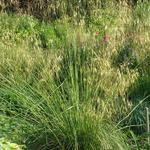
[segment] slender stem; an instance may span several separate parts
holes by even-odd
[[[150,139],[149,135],[150,131],[150,125],[149,114],[149,110],[146,106],[146,113],[147,125],[147,130],[148,136],[147,141],[148,139],[148,146],[150,143]]]
[[[128,115],[118,122],[116,126],[120,125],[120,124],[130,116],[141,104],[150,97],[150,95],[149,95],[143,99],[132,109]]]

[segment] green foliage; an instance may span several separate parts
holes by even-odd
[[[3,150],[21,150],[22,148],[16,144],[15,143],[11,143],[6,140],[2,138],[0,140],[0,149]]]
[[[38,0],[38,2],[33,1],[31,14],[40,18],[46,19],[47,23],[38,20],[31,16],[18,14],[14,15],[3,13],[0,14],[0,111],[0,136],[19,144],[26,144],[28,149],[47,150],[45,149],[84,150],[113,149],[117,150],[124,149],[144,149],[149,148],[145,139],[150,135],[146,133],[145,107],[149,107],[150,82],[149,77],[150,72],[149,67],[149,59],[150,53],[149,49],[150,43],[149,8],[150,4],[148,2],[142,3],[138,2],[134,9],[130,7],[124,2],[119,4],[114,1],[77,1],[62,1],[59,6],[59,1],[55,3],[47,1],[49,5],[45,5],[45,1]],[[50,12],[55,12],[54,17],[62,17],[61,19],[51,22],[48,17]],[[103,40],[107,34],[109,36],[108,43]]]
[[[84,74],[80,74],[84,71],[83,65],[87,62],[84,62],[85,57],[85,53],[80,53],[75,49],[69,49],[66,53],[64,59],[67,59],[66,63],[69,63],[68,67],[66,66],[65,71],[68,73],[63,75],[66,77],[66,81],[61,81],[58,87],[52,77],[49,82],[50,88],[41,89],[40,84],[36,87],[31,86],[27,83],[21,86],[17,81],[12,81],[8,78],[2,77],[4,81],[1,85],[0,91],[1,103],[5,104],[0,110],[9,117],[15,116],[16,120],[18,117],[21,125],[22,122],[26,122],[26,126],[28,130],[23,129],[22,133],[18,133],[20,137],[20,139],[23,138],[29,149],[49,149],[47,148],[56,149],[111,149],[128,149],[128,145],[126,142],[126,138],[124,134],[118,131],[116,131],[115,126],[110,125],[109,122],[105,122],[103,118],[98,118],[95,112],[92,101],[92,97],[94,98],[89,91],[85,91],[90,85],[84,84],[83,80]],[[69,89],[68,94],[64,93],[63,89]],[[81,55],[80,58],[77,56]],[[67,97],[65,96],[70,95]]]

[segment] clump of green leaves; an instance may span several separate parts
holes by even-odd
[[[5,139],[4,138],[0,138],[0,149],[3,150],[21,150],[25,147],[24,146],[20,146],[14,143],[9,142]]]

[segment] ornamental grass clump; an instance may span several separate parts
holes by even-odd
[[[72,149],[77,150],[81,149],[90,150],[101,149],[105,150],[110,149],[114,149],[118,150],[123,149],[129,149],[127,144],[126,137],[123,133],[117,130],[117,128],[108,121],[105,121],[105,118],[98,116],[104,116],[100,112],[99,114],[95,113],[95,107],[93,104],[93,99],[97,94],[95,88],[95,94],[92,94],[92,88],[88,82],[87,79],[86,73],[89,69],[88,63],[90,54],[80,50],[75,47],[65,50],[64,56],[63,63],[60,68],[64,72],[58,72],[58,74],[55,74],[55,81],[53,75],[49,77],[49,89],[40,88],[40,83],[38,88],[30,85],[25,81],[24,84],[20,84],[16,81],[10,78],[6,78],[1,75],[2,82],[0,88],[0,102],[3,107],[0,108],[2,115],[7,115],[8,118],[11,117],[17,118],[21,121],[17,123],[19,124],[27,122],[25,128],[22,124],[22,132],[18,133],[20,138],[19,141],[24,141],[28,148],[29,149],[37,149],[41,150],[52,149],[66,149],[70,150]],[[37,82],[38,84],[38,80],[34,79]]]

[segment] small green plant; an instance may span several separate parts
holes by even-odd
[[[2,138],[0,140],[0,149],[3,150],[22,150],[23,146],[20,146],[14,143],[8,142],[6,139]]]

